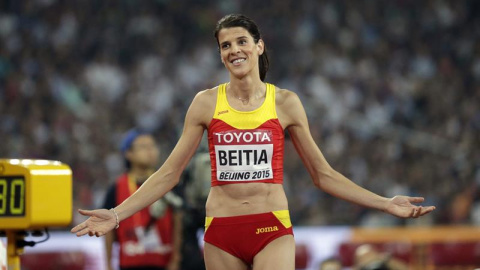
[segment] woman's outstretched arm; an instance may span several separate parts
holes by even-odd
[[[295,147],[313,180],[316,187],[334,196],[360,205],[381,210],[399,217],[418,217],[426,214],[434,210],[435,206],[424,207],[413,204],[423,202],[424,199],[420,197],[396,196],[392,198],[385,198],[359,186],[332,168],[328,163],[317,145],[311,135],[306,114],[302,104],[300,100],[296,94],[287,90],[279,90],[279,100],[277,103],[277,112],[283,125],[287,128]]]
[[[133,194],[121,204],[116,207],[113,211],[105,209],[89,210],[78,210],[82,215],[89,216],[87,220],[74,227],[71,232],[81,236],[86,234],[100,236],[105,234],[116,226],[117,222],[117,218],[114,212],[118,214],[118,222],[125,219],[156,201],[173,188],[179,182],[180,176],[186,166],[195,152],[202,138],[203,133],[206,126],[206,119],[210,119],[213,114],[209,108],[209,102],[205,96],[205,91],[198,93],[187,112],[183,131],[181,136],[175,147],[163,165],[145,181],[143,185]]]

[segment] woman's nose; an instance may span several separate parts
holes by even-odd
[[[231,48],[230,52],[231,54],[235,54],[239,52],[239,46],[234,44],[230,46],[232,47]]]

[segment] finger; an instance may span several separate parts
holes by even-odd
[[[94,236],[95,234],[95,232],[93,231],[89,231],[88,234],[90,237]]]
[[[84,229],[85,227],[86,229],[86,225],[84,222],[80,224],[71,229],[71,232],[74,233],[75,233]]]
[[[88,228],[84,228],[83,230],[79,231],[76,233],[77,237],[80,237],[85,235],[89,232]]]
[[[437,208],[434,206],[430,206],[428,207],[423,207],[423,209],[420,215],[421,216],[425,215],[431,212]]]
[[[408,199],[410,203],[420,203],[424,201],[424,198],[422,197],[409,197]]]
[[[93,216],[93,211],[89,210],[78,209],[78,212],[83,215],[86,216]]]

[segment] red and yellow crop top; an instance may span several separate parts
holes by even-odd
[[[239,111],[232,108],[228,103],[226,93],[226,83],[218,86],[218,92],[215,113],[208,129],[208,138],[211,163],[211,186],[241,183],[283,183],[284,131],[277,117],[275,103],[275,86],[267,83],[266,96],[262,106],[252,111]]]

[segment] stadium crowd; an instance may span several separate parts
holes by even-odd
[[[274,1],[205,0],[195,1],[151,0],[147,1],[119,0],[94,1],[32,0],[26,1],[6,0],[0,2],[0,157],[5,158],[36,158],[60,160],[70,165],[74,173],[74,208],[92,208],[101,205],[107,187],[125,169],[118,143],[126,131],[135,126],[153,131],[160,145],[163,160],[173,148],[180,134],[187,109],[196,92],[228,81],[228,75],[221,63],[213,33],[215,22],[226,13],[242,13],[254,19],[261,26],[271,61],[267,81],[296,92],[305,104],[314,138],[333,167],[361,185],[386,196],[397,194],[425,196],[428,205],[437,205],[437,210],[426,218],[405,221],[341,201],[315,189],[291,142],[286,143],[285,168],[285,183],[294,225],[356,225],[367,226],[457,224],[480,224],[480,15],[480,3],[476,1],[412,0],[384,1],[298,1],[292,0]]]

